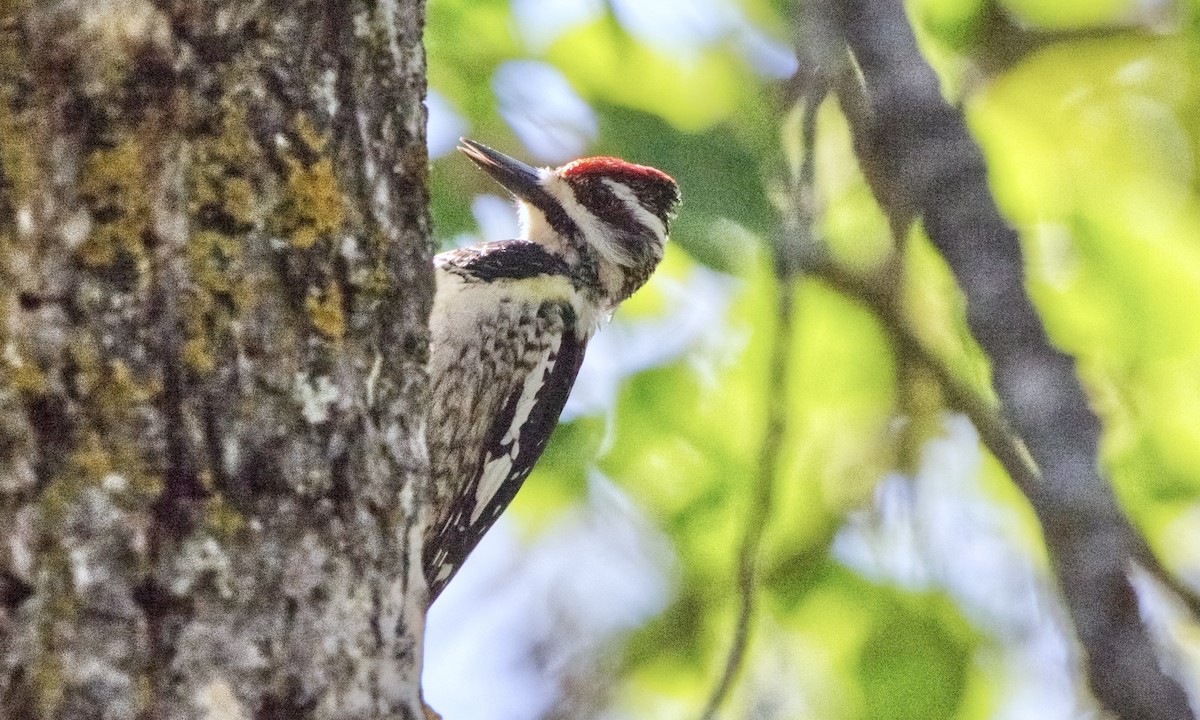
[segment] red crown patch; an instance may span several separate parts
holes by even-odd
[[[563,177],[568,178],[595,175],[620,175],[667,182],[674,184],[673,178],[656,168],[630,163],[617,158],[600,156],[577,159],[558,168],[556,172]]]

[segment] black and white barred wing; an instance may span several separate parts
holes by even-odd
[[[424,564],[432,598],[437,596],[515,495],[544,450],[576,378],[586,348],[587,332],[581,332],[569,282],[562,273],[541,272],[526,250],[507,259],[492,253],[456,258],[469,273],[458,267],[442,270],[434,312],[431,375],[433,387],[429,444],[435,487],[450,491],[435,501],[438,517],[426,542]]]

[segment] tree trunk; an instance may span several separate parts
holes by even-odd
[[[420,541],[428,471],[425,448],[427,316],[432,289],[427,213],[421,0],[311,0],[290,3],[223,0],[4,0],[0,39],[0,718],[418,718],[424,601]]]

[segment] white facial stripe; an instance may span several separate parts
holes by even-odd
[[[653,230],[660,242],[665,242],[667,233],[665,225],[661,219],[647,209],[642,204],[633,190],[625,184],[610,178],[602,178],[602,182],[612,190],[617,197],[621,200],[640,223]]]
[[[548,178],[543,178],[542,185],[560,204],[569,217],[573,220],[584,237],[584,241],[596,250],[605,259],[620,266],[629,266],[633,264],[633,259],[625,248],[612,241],[612,234],[607,225],[579,202],[567,182],[551,174]]]
[[[541,234],[542,228],[535,226],[545,225],[545,219],[541,212],[532,207],[524,201],[518,200],[516,204],[518,211],[518,225],[521,237],[525,239],[531,239],[534,234]],[[537,168],[538,178],[538,183],[543,186],[547,186],[555,177],[552,171],[546,168]]]

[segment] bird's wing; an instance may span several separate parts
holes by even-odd
[[[452,327],[433,327],[431,370],[433,389],[429,443],[435,486],[452,489],[452,494],[436,504],[439,513],[425,544],[425,570],[432,598],[436,597],[517,492],[544,449],[575,381],[588,339],[567,296],[539,290],[540,302],[532,302],[524,291],[528,283],[492,282],[465,282],[444,293],[439,285],[439,299],[455,305],[434,314]],[[519,279],[536,282],[537,272]],[[513,272],[526,272],[528,263]]]

